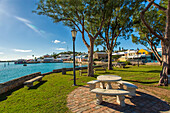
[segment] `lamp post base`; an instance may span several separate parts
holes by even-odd
[[[71,85],[74,86],[78,86],[75,84]]]

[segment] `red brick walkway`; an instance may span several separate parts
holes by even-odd
[[[76,89],[68,95],[67,101],[68,103],[67,105],[69,109],[73,112],[78,113],[118,113],[122,112],[125,113],[158,113],[163,112],[170,113],[170,107],[167,102],[161,100],[153,94],[149,93],[142,89],[138,89],[136,92],[136,97],[133,97],[131,98],[127,96],[125,98],[126,107],[120,107],[116,102],[116,98],[114,97],[107,96],[103,96],[103,101],[101,105],[97,105],[95,104],[96,100],[95,98],[95,94],[89,92],[89,87],[87,86],[82,86]]]

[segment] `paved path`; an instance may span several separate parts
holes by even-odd
[[[87,86],[81,86],[73,91],[69,94],[67,100],[68,104],[67,105],[69,109],[73,112],[78,113],[121,113],[119,112],[126,113],[159,113],[161,112],[170,113],[170,107],[167,103],[167,102],[160,100],[159,97],[157,97],[154,95],[150,93],[146,93],[146,91],[142,89],[137,89],[137,96],[135,97],[129,98],[131,97],[126,96],[125,101],[126,105],[125,107],[121,107],[116,103],[116,99],[115,97],[103,96],[103,101],[101,105],[96,105],[95,103],[96,101],[95,96],[96,98],[95,94],[89,92],[89,87]]]

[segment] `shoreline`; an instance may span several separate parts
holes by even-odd
[[[59,69],[54,69],[50,72],[44,73],[38,72],[30,74],[14,79],[11,80],[6,82],[0,83],[0,94],[2,94],[14,89],[18,87],[23,86],[25,81],[29,80],[38,76],[44,76],[54,73],[58,73],[62,72],[63,75],[65,72],[65,75],[67,71],[73,71],[73,68],[61,68]],[[86,67],[76,67],[76,70],[85,69],[87,69],[87,65]],[[93,66],[96,67],[101,67],[99,66]]]

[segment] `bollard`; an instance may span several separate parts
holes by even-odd
[[[66,74],[66,68],[62,68],[62,75]]]

